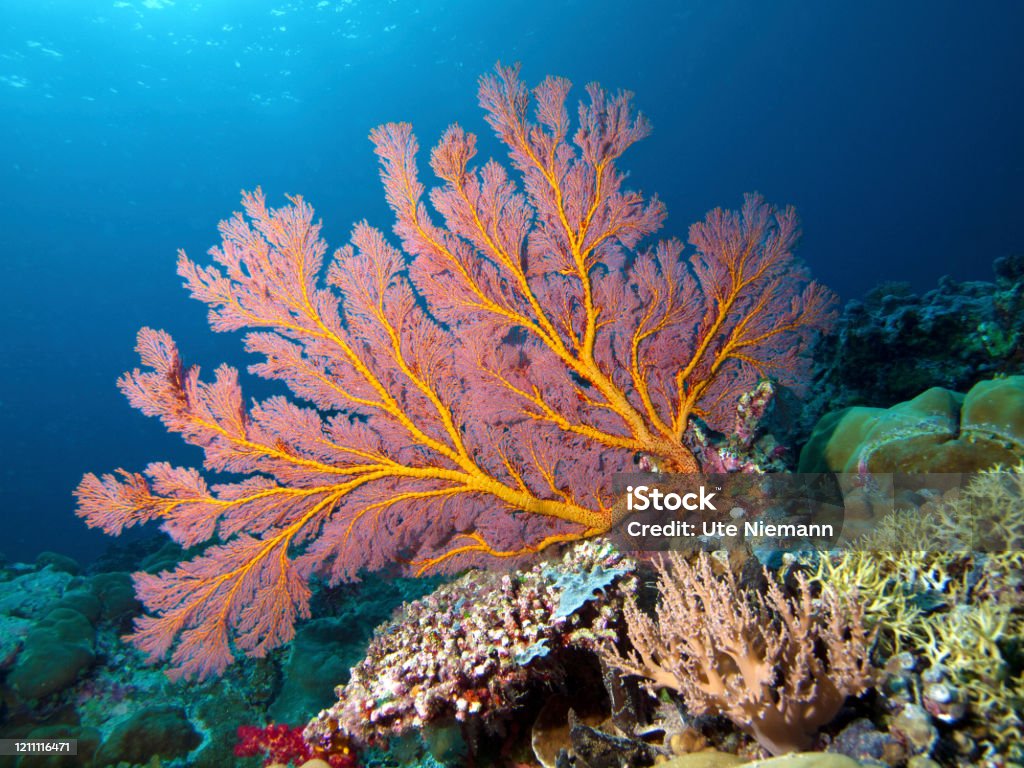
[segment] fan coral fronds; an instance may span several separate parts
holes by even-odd
[[[676,690],[693,714],[724,715],[775,755],[809,746],[815,733],[836,716],[847,696],[860,694],[873,682],[869,657],[871,639],[862,622],[862,609],[857,600],[827,591],[815,600],[805,578],[799,577],[796,598],[788,598],[770,577],[765,595],[740,588],[731,572],[716,578],[706,552],[692,565],[674,551],[658,565],[660,600],[656,621],[642,611],[634,601],[627,602],[624,609],[632,651],[624,657],[611,647],[602,652],[607,661],[624,672],[648,679],[653,687]]]
[[[638,451],[671,469],[694,470],[698,465],[684,438],[695,416],[714,424],[761,375],[799,384],[804,371],[804,347],[830,319],[831,294],[808,279],[790,253],[799,233],[793,209],[778,210],[751,194],[739,212],[715,210],[689,231],[696,251],[686,260],[676,239],[643,246],[666,217],[662,203],[626,189],[618,158],[651,130],[626,93],[610,94],[591,84],[574,133],[565,106],[570,83],[550,77],[534,90],[535,118],[529,116],[530,95],[515,68],[501,67],[481,81],[480,100],[519,177],[518,182],[495,160],[472,168],[477,139],[456,125],[448,129],[429,159],[442,184],[427,195],[416,167],[418,145],[408,124],[390,123],[371,132],[402,250],[363,221],[330,260],[311,207],[299,196],[280,209],[269,208],[261,191],[243,195],[244,213],[222,223],[211,267],[180,255],[178,268],[193,296],[208,305],[215,331],[247,330],[246,349],[262,358],[250,372],[285,383],[310,409],[278,396],[246,407],[234,370],[223,365],[209,382],[183,364],[174,341],[163,331],[142,329],[138,346],[144,368],[124,375],[119,384],[133,405],[205,451],[205,469],[245,476],[241,481],[209,487],[198,471],[156,462],[142,474],[86,475],[78,489],[79,513],[89,524],[118,535],[125,527],[154,520],[185,547],[219,541],[171,573],[136,576],[139,593],[149,611],[131,637],[153,660],[170,656],[175,675],[219,674],[238,652],[259,656],[291,639],[295,620],[308,615],[308,577],[317,572],[335,583],[398,562],[414,570],[455,569],[494,558],[514,558],[607,531],[614,522],[611,474],[627,468]]]

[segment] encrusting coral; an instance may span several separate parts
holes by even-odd
[[[512,712],[520,695],[537,680],[559,676],[558,656],[568,647],[591,649],[615,636],[624,596],[636,589],[635,564],[605,542],[589,541],[576,545],[559,561],[507,576],[488,572],[472,572],[405,607],[395,620],[376,629],[365,659],[353,669],[350,681],[337,689],[339,703],[318,715],[305,730],[310,743],[327,750],[340,738],[375,744],[408,730],[453,721],[493,722]]]
[[[831,332],[815,348],[815,382],[807,401],[807,412],[819,418],[825,409],[834,410],[851,406],[889,407],[937,386],[964,393],[980,380],[1024,372],[1024,254],[1000,257],[993,262],[994,282],[973,281],[959,282],[947,276],[940,279],[936,288],[918,296],[907,283],[884,283],[873,289],[862,301],[848,301]]]
[[[853,407],[827,414],[819,421],[800,455],[800,472],[881,473],[936,473],[973,472],[999,464],[1015,463],[1024,457],[1024,376],[1010,376],[976,383],[965,395],[936,386],[911,399],[888,408]]]
[[[260,657],[293,638],[295,620],[309,616],[309,578],[318,573],[334,583],[383,567],[454,570],[498,557],[512,558],[608,531],[614,521],[611,477],[641,453],[667,469],[698,469],[684,436],[696,416],[712,425],[763,375],[798,384],[805,378],[807,344],[832,319],[832,294],[810,280],[791,254],[799,232],[793,208],[776,209],[750,194],[739,212],[713,211],[690,229],[691,255],[674,239],[643,245],[667,215],[661,202],[626,189],[617,162],[630,146],[650,133],[649,123],[631,109],[631,95],[589,86],[573,132],[566,104],[570,82],[549,77],[530,94],[513,67],[481,79],[480,100],[521,181],[494,160],[473,168],[477,138],[454,124],[430,154],[430,165],[443,184],[429,193],[432,216],[416,168],[417,143],[408,124],[391,123],[371,132],[402,252],[366,222],[355,225],[351,244],[334,253],[321,280],[327,250],[311,207],[300,198],[272,210],[260,191],[243,196],[244,212],[221,224],[222,246],[211,250],[216,266],[200,266],[181,253],[178,268],[193,296],[208,305],[214,331],[249,330],[245,347],[263,358],[250,371],[286,383],[294,395],[316,407],[303,409],[280,395],[247,407],[235,370],[222,365],[211,382],[184,364],[169,334],[144,328],[137,343],[144,369],[128,373],[118,382],[131,403],[205,452],[205,469],[245,478],[211,487],[197,470],[153,462],[143,474],[87,475],[77,489],[80,517],[112,534],[154,519],[184,548],[216,542],[171,572],[136,575],[137,593],[148,610],[130,638],[152,661],[169,657],[172,676],[203,677],[219,674],[240,653]]]
[[[708,554],[701,552],[695,564],[690,564],[680,553],[673,552],[657,565],[660,597],[656,620],[642,611],[634,600],[627,600],[624,611],[632,651],[624,655],[607,645],[601,652],[606,661],[623,672],[647,679],[652,687],[676,690],[692,714],[725,716],[775,755],[808,747],[817,731],[836,716],[848,696],[862,694],[874,678],[869,656],[872,639],[862,620],[863,607],[855,595],[841,595],[827,589],[815,598],[804,577],[798,576],[795,597],[787,597],[778,583],[769,577],[765,594],[740,587],[731,571],[716,577]]]

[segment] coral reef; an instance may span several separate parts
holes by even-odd
[[[798,578],[796,596],[786,597],[779,584],[769,578],[765,594],[741,588],[731,570],[717,578],[707,554],[702,552],[693,566],[676,551],[658,565],[660,600],[656,620],[644,613],[633,599],[626,602],[624,610],[632,650],[623,655],[611,647],[602,651],[606,661],[624,672],[650,680],[652,687],[676,690],[690,711],[699,715],[724,715],[775,755],[810,746],[817,731],[837,715],[847,697],[865,692],[873,680],[869,654],[872,639],[862,623],[863,608],[857,597],[826,590],[815,600],[804,577]]]
[[[635,587],[634,564],[604,542],[586,541],[571,549],[561,561],[506,576],[475,571],[438,590],[425,599],[408,604],[394,621],[376,629],[365,659],[353,669],[350,682],[338,688],[339,703],[315,717],[305,732],[310,742],[328,751],[339,735],[365,743],[378,743],[406,731],[449,722],[471,720],[488,724],[510,715],[523,693],[539,679],[554,680],[559,674],[559,659],[565,648],[594,648],[599,641],[614,636],[623,597]]]
[[[660,201],[626,189],[617,162],[650,128],[632,109],[630,95],[589,86],[574,133],[566,109],[569,81],[549,77],[530,94],[514,68],[501,67],[481,80],[480,101],[521,182],[494,160],[475,168],[476,138],[456,125],[448,129],[429,159],[441,183],[428,197],[443,226],[430,215],[416,167],[417,143],[408,124],[387,124],[371,132],[402,252],[364,221],[323,269],[327,250],[309,205],[297,196],[284,208],[269,209],[261,191],[243,196],[244,213],[222,223],[211,267],[180,256],[178,268],[193,296],[208,305],[214,331],[248,330],[246,349],[262,357],[252,372],[284,383],[313,410],[277,396],[247,408],[234,370],[222,365],[210,382],[185,365],[169,334],[144,328],[137,343],[143,366],[119,380],[131,404],[205,451],[205,467],[245,478],[211,487],[197,470],[152,463],[143,474],[87,475],[77,489],[80,517],[112,534],[154,519],[183,547],[217,542],[171,572],[136,577],[137,593],[148,610],[130,638],[153,660],[170,658],[170,674],[202,678],[220,674],[239,654],[261,657],[292,639],[296,620],[309,617],[309,577],[323,573],[333,584],[381,567],[455,570],[477,562],[530,555],[550,545],[599,535],[613,525],[611,474],[643,452],[668,469],[695,470],[698,462],[682,440],[695,416],[716,427],[737,397],[766,375],[800,385],[806,371],[805,347],[832,320],[832,294],[809,279],[791,253],[798,236],[797,215],[748,194],[740,212],[714,210],[688,232],[694,252],[684,259],[680,240],[644,244],[667,215]]]
[[[736,402],[731,424],[727,424],[723,432],[712,431],[699,419],[695,419],[687,439],[705,474],[724,474],[736,472],[749,472],[760,473],[790,469],[794,461],[792,424],[799,418],[799,407],[794,394],[773,381],[767,379],[759,381],[755,388],[741,395]]]
[[[962,492],[954,491],[911,509],[899,510],[882,521],[876,530],[856,542],[856,550],[820,557],[812,582],[842,594],[857,594],[863,602],[864,621],[878,632],[877,659],[890,673],[885,689],[895,703],[904,692],[906,701],[899,711],[915,706],[939,722],[964,726],[960,741],[971,741],[967,755],[1007,755],[1019,761],[1024,728],[1020,704],[1024,699],[1024,668],[1019,655],[1019,642],[1024,633],[1024,472],[1023,463],[1011,470],[998,467],[977,474]],[[935,732],[918,753],[930,753],[939,737]]]
[[[830,335],[822,339],[815,351],[815,382],[807,409],[816,419],[826,411],[862,405],[884,408],[909,399],[934,386],[964,392],[978,381],[1001,374],[1024,374],[1024,255],[998,258],[993,265],[995,282],[957,282],[945,276],[936,288],[918,297],[905,284],[886,283],[876,288],[862,301],[849,301]]]
[[[97,766],[120,765],[143,765],[151,762],[154,755],[165,760],[187,757],[202,741],[201,736],[190,721],[183,708],[168,706],[142,707],[130,717],[117,724],[99,747],[94,758]]]
[[[358,764],[355,752],[345,747],[336,750],[335,754],[320,757],[303,737],[303,727],[292,727],[282,724],[271,724],[265,727],[249,726],[239,726],[238,731],[238,742],[233,753],[238,757],[264,757],[264,766],[302,765],[315,758],[320,759],[331,768],[355,768]]]
[[[95,629],[88,617],[70,607],[56,607],[38,620],[24,638],[25,650],[20,654],[7,679],[7,683],[19,697],[26,700],[39,699],[69,687],[94,662]]]
[[[127,573],[83,573],[72,559],[43,553],[34,567],[16,563],[0,570],[0,626],[12,634],[0,672],[0,737],[75,738],[79,743],[74,765],[91,766],[147,763],[157,754],[169,765],[186,756],[203,741],[196,726],[189,721],[182,706],[156,704],[145,695],[149,683],[132,677],[132,666],[118,650],[118,636],[124,618],[138,612]],[[164,684],[166,680],[160,674],[148,673]]]
[[[826,415],[818,423],[800,455],[799,472],[878,473],[952,473],[977,471],[999,464],[1014,464],[1024,458],[1024,376],[1011,376],[978,383],[964,395],[937,387],[930,389],[911,400],[888,408],[853,407]]]
[[[243,212],[222,223],[210,265],[179,256],[179,272],[217,331],[245,330],[254,375],[284,383],[292,394],[246,405],[236,370],[223,366],[205,381],[164,331],[142,329],[137,345],[143,364],[118,382],[131,404],[204,451],[205,469],[228,477],[214,486],[197,470],[154,462],[140,474],[85,475],[77,491],[80,517],[112,534],[155,520],[176,544],[152,554],[136,573],[84,573],[72,559],[46,552],[33,567],[0,571],[0,733],[79,738],[84,765],[217,766],[238,759],[349,768],[388,749],[382,765],[415,755],[426,765],[486,760],[492,750],[508,766],[538,757],[545,766],[616,766],[738,764],[747,759],[811,748],[829,751],[750,765],[996,766],[1024,760],[1024,356],[1024,257],[997,261],[995,284],[942,282],[922,298],[891,284],[848,306],[836,332],[818,347],[813,414],[848,405],[821,417],[800,457],[800,471],[849,473],[858,503],[872,510],[880,473],[981,472],[964,487],[900,489],[897,510],[846,549],[812,553],[750,540],[730,551],[674,553],[654,565],[659,602],[645,605],[644,568],[603,539],[619,519],[611,475],[625,471],[727,473],[744,484],[793,465],[793,445],[806,430],[793,402],[807,382],[807,348],[832,321],[832,298],[795,261],[796,215],[749,194],[739,211],[714,210],[689,230],[690,254],[679,240],[651,241],[667,215],[660,201],[627,189],[619,159],[651,130],[627,95],[589,86],[573,127],[567,109],[569,82],[550,77],[530,93],[514,68],[499,67],[480,84],[480,102],[510,161],[474,165],[476,137],[452,125],[429,155],[439,186],[427,192],[417,169],[418,144],[408,124],[390,123],[371,132],[399,247],[364,221],[330,258],[311,207],[299,196],[273,209],[260,190],[243,195]],[[758,497],[723,512],[738,519],[762,504],[778,515],[785,505]],[[416,587],[375,580],[354,586],[366,572],[417,576]],[[460,573],[450,584],[421,578],[427,572]],[[509,572],[463,569],[503,562]],[[116,640],[132,622],[131,648]]]
[[[265,723],[273,712],[297,713],[302,719],[277,722],[301,722],[334,700],[333,687],[363,655],[374,625],[390,616],[395,607],[437,587],[440,577],[370,581],[316,592],[314,603],[321,618],[303,626],[303,639],[294,647],[259,660],[246,659],[217,680],[190,684],[172,682],[159,670],[146,666],[142,654],[119,638],[142,609],[135,600],[130,573],[87,569],[67,559],[44,556],[36,564],[0,563],[0,729],[0,738],[77,738],[79,753],[61,764],[48,757],[23,758],[17,766],[73,765],[77,768],[160,764],[168,768],[219,768],[226,765],[259,765],[255,759],[244,763],[233,757],[237,728],[244,723]],[[163,556],[144,558],[145,542],[135,542],[135,557],[129,556],[130,544],[115,558],[120,567],[161,567]],[[78,659],[78,647],[65,645],[71,627],[77,640],[87,636],[92,661],[72,675],[61,673]],[[47,682],[47,690],[35,690],[36,698],[27,698],[29,680]],[[315,687],[310,681],[330,674]]]
[[[34,569],[17,569],[8,574],[9,580],[0,577],[0,672],[6,672],[5,685],[20,706],[28,706],[71,688],[86,674],[94,663],[98,652],[97,632],[100,627],[115,624],[128,611],[137,607],[126,574],[97,574],[87,579],[77,576],[79,565],[69,558],[49,553],[41,553]]]

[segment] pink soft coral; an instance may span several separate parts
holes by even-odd
[[[358,762],[355,751],[338,736],[328,742],[326,748],[314,747],[303,738],[303,728],[271,723],[266,726],[240,726],[237,730],[237,742],[234,749],[235,757],[262,757],[264,766],[302,765],[316,757],[333,768],[356,768]]]

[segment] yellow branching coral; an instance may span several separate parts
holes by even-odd
[[[921,630],[923,595],[934,601],[948,601],[949,606],[955,604],[957,595],[963,591],[964,585],[949,575],[952,563],[964,559],[946,554],[919,552],[872,552],[852,551],[832,557],[825,556],[818,559],[817,570],[810,578],[811,582],[841,595],[858,595],[866,625],[878,633],[878,644],[883,656],[890,656],[918,646],[924,639]]]
[[[952,491],[919,509],[899,510],[883,519],[875,530],[858,541],[855,548],[872,552],[926,550],[937,552],[969,552],[982,551],[999,553],[1024,550],[1024,462],[1011,469],[998,465],[976,474],[961,492]]]
[[[1024,726],[1020,713],[1024,700],[1024,673],[1010,662],[1010,649],[1024,631],[1024,463],[1010,470],[998,466],[980,473],[959,493],[951,493],[916,510],[898,510],[881,521],[877,529],[857,542],[858,549],[821,557],[811,581],[821,588],[861,598],[866,624],[879,630],[878,652],[882,658],[905,651],[914,652],[931,670],[940,671],[950,683],[966,692],[970,716],[988,733],[979,740],[1001,751],[1020,743]]]
[[[1019,744],[1024,726],[1020,708],[1024,705],[1024,672],[1013,678],[1005,649],[1012,638],[1024,636],[1024,616],[1013,611],[1011,606],[988,600],[975,605],[961,605],[950,612],[925,616],[920,623],[920,629],[927,639],[920,649],[932,668],[944,668],[951,683],[966,691],[972,714],[992,731],[993,740],[1001,746]]]

